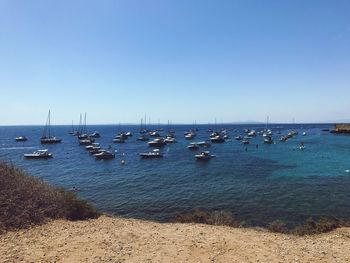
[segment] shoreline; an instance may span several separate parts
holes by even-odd
[[[127,219],[103,215],[99,218],[82,221],[52,220],[45,224],[25,229],[6,232],[0,235],[0,262],[22,261],[35,262],[176,262],[345,262],[350,261],[350,228],[339,228],[328,233],[308,236],[299,236],[269,232],[264,229],[238,228],[190,223],[161,223],[136,219]]]

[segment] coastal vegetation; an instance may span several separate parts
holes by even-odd
[[[33,177],[29,175],[24,171],[12,165],[0,161],[0,232],[6,230],[23,228],[44,223],[50,219],[82,220],[92,218],[97,218],[100,214],[89,204],[85,201],[78,198],[75,193],[69,192],[59,188],[52,186],[38,178]]]
[[[347,220],[339,219],[322,217],[316,220],[310,217],[304,223],[294,227],[288,227],[286,223],[279,219],[276,220],[267,225],[266,228],[270,231],[276,233],[290,234],[302,236],[307,235],[311,235],[325,233],[329,232],[337,228],[342,227],[350,227],[350,222]],[[231,213],[223,211],[206,211],[197,209],[189,213],[179,214],[174,218],[173,222],[184,223],[198,223],[203,224],[224,226],[237,227],[245,227],[245,222],[240,221],[236,219]]]

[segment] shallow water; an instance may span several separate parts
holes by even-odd
[[[52,160],[24,160],[23,154],[42,148],[39,141],[43,128],[39,126],[0,127],[0,159],[11,162],[23,168],[33,175],[40,177],[53,184],[69,189],[74,186],[80,188],[79,195],[91,202],[100,210],[127,217],[134,217],[164,221],[173,218],[176,214],[190,211],[197,208],[231,211],[239,220],[243,220],[250,225],[264,225],[276,219],[281,219],[294,226],[309,217],[331,216],[345,218],[350,218],[350,173],[345,171],[350,169],[350,136],[334,135],[321,130],[332,126],[327,124],[279,125],[270,125],[275,134],[276,143],[272,145],[263,144],[263,136],[257,136],[247,147],[232,139],[223,144],[214,144],[209,151],[218,156],[207,163],[199,163],[194,160],[194,152],[187,149],[189,141],[184,139],[183,132],[193,127],[186,125],[174,125],[178,143],[164,147],[165,158],[152,160],[141,160],[137,153],[150,150],[146,142],[137,141],[139,126],[122,126],[121,130],[130,130],[135,134],[124,144],[113,144],[112,139],[119,129],[114,126],[88,126],[89,133],[98,130],[102,136],[98,141],[105,147],[112,145],[117,151],[117,159],[109,161],[95,161],[83,147],[78,145],[77,138],[68,134],[70,126],[54,126],[55,134],[64,140],[61,144],[43,146],[55,154]],[[232,138],[239,133],[243,135],[243,128],[249,128],[259,130],[263,129],[265,125],[225,125]],[[287,142],[279,142],[279,137],[292,129],[299,130],[299,135]],[[209,135],[207,125],[198,125],[199,132],[195,141],[206,140]],[[15,142],[14,137],[25,134],[29,140],[25,142]],[[302,140],[307,148],[303,152],[297,148]],[[307,136],[300,136],[303,131],[307,131]],[[119,163],[122,159],[126,161],[124,166]]]

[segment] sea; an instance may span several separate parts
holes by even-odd
[[[197,137],[192,141],[184,139],[184,132],[194,128],[194,125],[173,125],[177,142],[162,149],[165,157],[157,159],[141,159],[139,153],[151,150],[147,142],[137,141],[140,129],[139,125],[91,125],[86,128],[89,133],[97,131],[102,135],[96,141],[106,148],[110,146],[116,153],[116,158],[108,161],[95,160],[78,142],[78,138],[69,134],[71,126],[55,126],[51,127],[55,135],[62,139],[62,143],[54,145],[41,145],[40,140],[44,127],[40,126],[0,126],[0,160],[10,163],[22,168],[31,175],[38,177],[49,183],[67,190],[78,189],[77,195],[93,204],[100,211],[123,217],[144,219],[165,222],[173,219],[176,215],[190,212],[196,209],[225,211],[233,214],[236,219],[250,226],[265,226],[277,219],[282,220],[290,226],[299,225],[308,218],[332,217],[350,219],[350,136],[333,134],[326,130],[332,129],[333,124],[272,124],[268,126],[273,132],[274,144],[264,144],[264,137],[259,135],[251,139],[251,144],[245,145],[233,138],[237,135],[244,135],[244,129],[264,130],[265,124],[225,125],[197,125]],[[209,138],[209,129],[226,129],[230,137],[225,143],[212,145],[208,150],[216,157],[206,162],[197,162],[194,157],[197,152],[187,148],[190,142],[203,141]],[[46,148],[55,156],[48,160],[25,160],[23,154]],[[114,135],[122,131],[130,131],[134,134],[123,144],[113,144]],[[279,138],[293,130],[300,134],[285,142],[281,142]],[[153,129],[162,128],[161,134],[166,135],[168,127],[155,125],[147,128]],[[16,142],[14,138],[23,134],[29,139],[25,142]],[[302,141],[306,147],[303,151],[298,148]]]

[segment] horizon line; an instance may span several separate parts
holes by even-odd
[[[191,125],[195,126],[200,125],[200,126],[207,125],[216,125],[220,126],[225,125],[264,125],[267,123],[263,122],[257,122],[251,121],[247,122],[241,121],[243,122],[236,122],[212,123],[195,123],[197,124],[191,123],[173,123],[169,125],[171,126],[176,125]],[[337,121],[339,122],[332,122],[328,121],[326,122],[300,122],[296,123],[286,122],[272,122],[267,125],[295,125],[316,124],[314,125],[321,124],[350,124],[350,121],[346,122]],[[116,124],[110,123],[92,123],[90,124],[86,124],[86,126],[103,126],[101,125],[108,126],[128,125],[135,126],[140,126],[140,123],[120,123]],[[0,124],[0,127],[23,126],[45,126],[45,124]],[[167,123],[153,123],[149,124],[146,124],[146,126],[168,126],[169,124]],[[51,124],[51,126],[73,126],[71,125],[73,124]],[[80,126],[78,125],[73,125],[75,127]]]

